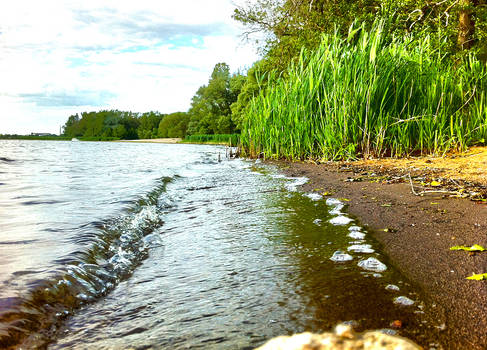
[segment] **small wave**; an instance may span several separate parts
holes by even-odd
[[[52,335],[44,334],[49,329],[53,327],[80,306],[105,295],[121,281],[127,278],[148,255],[149,248],[158,242],[156,238],[145,239],[164,223],[161,219],[162,213],[172,206],[171,199],[161,195],[166,192],[166,186],[173,178],[160,178],[160,184],[151,192],[139,198],[131,208],[123,216],[102,222],[90,223],[85,226],[96,230],[95,234],[79,238],[86,240],[85,244],[92,244],[89,249],[75,253],[62,260],[64,267],[58,278],[46,281],[38,281],[27,296],[10,309],[9,314],[0,314],[0,347],[11,347],[22,343],[27,337],[43,344],[47,343]],[[20,244],[23,242],[12,242],[9,244]]]
[[[15,160],[5,157],[0,157],[0,161],[2,162],[9,163],[15,162]]]
[[[65,201],[53,200],[34,200],[30,201],[26,201],[19,204],[28,206],[32,205],[53,204],[65,203],[63,202]]]

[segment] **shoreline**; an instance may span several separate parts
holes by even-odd
[[[137,143],[155,143],[172,144],[176,144],[181,142],[183,140],[180,138],[159,138],[155,139],[145,139],[125,140],[121,140],[111,141],[114,142],[118,142]]]
[[[470,254],[463,251],[449,251],[451,246],[479,244],[487,248],[487,206],[481,201],[476,202],[463,198],[450,198],[439,191],[418,196],[413,193],[408,182],[396,180],[400,175],[404,178],[404,172],[389,167],[378,169],[379,160],[374,166],[364,167],[364,161],[341,163],[331,163],[319,164],[285,161],[270,161],[288,176],[305,176],[310,180],[301,187],[302,191],[324,193],[336,198],[345,198],[349,213],[367,227],[396,267],[408,278],[419,287],[430,303],[436,307],[432,308],[433,317],[446,325],[439,330],[443,349],[487,349],[487,282],[466,280],[473,273],[487,273],[487,252]],[[376,171],[383,169],[389,176],[377,176]],[[416,177],[426,171],[416,168]],[[483,184],[476,184],[475,189],[482,189]]]

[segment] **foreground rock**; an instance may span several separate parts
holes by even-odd
[[[290,336],[283,336],[272,339],[256,350],[354,350],[370,350],[374,349],[389,350],[416,350],[423,349],[411,341],[407,339],[392,335],[388,335],[378,331],[371,331],[358,334],[354,333],[351,326],[347,325],[338,325],[333,333],[314,334],[310,333],[303,333]]]

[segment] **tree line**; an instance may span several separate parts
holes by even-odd
[[[74,137],[83,136],[127,139],[165,137],[182,137],[201,134],[231,134],[240,132],[251,101],[264,88],[269,86],[269,78],[286,76],[289,67],[305,60],[299,60],[303,50],[312,50],[318,48],[325,34],[346,38],[353,26],[369,30],[379,18],[386,23],[387,35],[391,38],[401,36],[414,36],[419,43],[423,37],[429,39],[442,55],[448,56],[451,61],[460,62],[465,55],[474,52],[479,59],[487,58],[487,0],[355,0],[345,1],[323,0],[256,0],[237,7],[232,17],[246,27],[243,37],[256,42],[262,57],[245,72],[231,73],[230,68],[226,63],[216,63],[207,83],[200,87],[193,97],[188,111],[169,114],[162,114],[158,112],[137,113],[114,110],[82,113],[70,116],[64,127],[64,135]]]
[[[178,112],[170,114],[164,114],[157,112],[137,113],[115,110],[107,110],[87,112],[70,116],[63,128],[63,134],[68,137],[100,137],[104,139],[128,139],[173,138],[183,138],[189,135],[210,134],[232,134],[238,131],[238,125],[232,117],[232,105],[235,104],[246,79],[244,75],[237,73],[231,74],[229,66],[225,63],[219,63],[215,66],[207,84],[200,87],[192,98],[191,107],[187,112]]]

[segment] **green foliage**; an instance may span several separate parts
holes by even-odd
[[[267,80],[268,74],[266,74],[265,65],[265,61],[262,60],[255,63],[248,71],[246,77],[240,76],[241,77],[239,82],[243,85],[240,86],[240,92],[236,101],[231,106],[232,115],[231,116],[232,120],[235,125],[235,130],[239,132],[242,128],[243,119],[250,102],[254,97],[258,95],[261,89],[266,86],[268,82]]]
[[[319,45],[323,33],[332,34],[336,31],[345,37],[350,26],[353,22],[364,23],[368,29],[377,18],[381,18],[389,23],[390,33],[399,36],[412,34],[417,37],[425,34],[429,35],[435,46],[443,46],[452,55],[462,50],[456,43],[459,32],[459,16],[461,11],[468,11],[474,26],[470,40],[474,44],[474,48],[482,53],[487,59],[487,0],[442,1],[420,0],[358,0],[342,1],[320,0],[255,0],[235,9],[233,18],[245,25],[247,29],[244,34],[249,38],[253,38],[255,33],[259,33],[257,41],[269,66],[280,71],[285,71],[288,65],[298,58],[301,48],[313,49]]]
[[[198,135],[189,135],[182,141],[190,143],[213,143],[233,145],[238,145],[239,141],[239,136],[241,135],[235,134],[215,134],[207,135],[202,134]]]
[[[181,112],[177,112],[164,116],[160,122],[158,129],[158,137],[167,138],[184,138],[186,135],[188,125],[190,117],[187,113]]]
[[[106,139],[112,138],[123,139],[138,139],[137,130],[140,124],[137,113],[128,112],[124,112],[116,110],[103,110],[96,112],[85,112],[81,113],[81,118],[78,114],[70,116],[64,126],[64,130],[63,134],[68,137],[77,137],[98,138],[102,137]]]
[[[266,70],[276,69],[283,72],[291,62],[298,57],[302,48],[316,48],[320,43],[322,33],[331,33],[336,29],[343,34],[354,21],[371,23],[380,9],[379,0],[357,0],[341,1],[319,0],[257,0],[247,2],[245,6],[240,6],[235,9],[233,18],[245,25],[247,29],[244,35],[251,40],[256,32],[261,34],[257,40],[264,57]]]
[[[229,66],[224,63],[216,64],[209,80],[208,85],[201,86],[192,99],[191,109],[187,112],[190,116],[190,121],[188,125],[188,134],[201,134],[232,133],[235,129],[235,125],[231,117],[231,110],[230,106],[235,102],[245,81],[245,77],[240,74],[231,75]]]
[[[254,98],[245,112],[241,141],[249,154],[270,157],[331,159],[347,159],[359,156],[402,156],[417,152],[441,154],[453,148],[462,149],[487,138],[487,72],[486,65],[477,60],[472,54],[466,56],[462,62],[453,63],[444,53],[433,45],[433,41],[426,33],[418,38],[412,35],[391,37],[385,34],[384,22],[375,24],[371,30],[361,27],[352,26],[347,37],[342,38],[339,32],[324,36],[318,49],[311,51],[303,49],[297,62],[291,65],[284,76],[274,73],[268,79],[271,83]]]
[[[138,119],[139,119],[139,125],[137,129],[137,134],[139,139],[147,139],[156,138],[158,135],[158,128],[161,121],[163,117],[163,115],[157,112],[148,112],[150,113],[145,113],[141,115]]]

